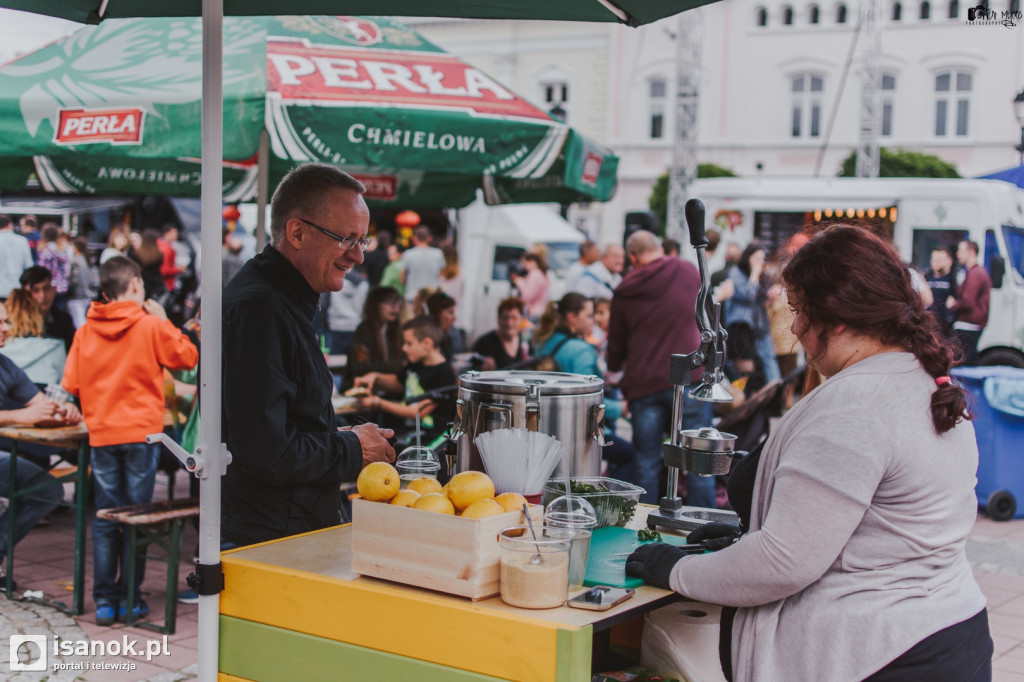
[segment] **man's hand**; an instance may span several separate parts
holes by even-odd
[[[949,309],[954,309],[957,303],[956,298],[952,296],[948,296],[946,302],[946,307]]]
[[[58,407],[57,403],[49,400],[39,400],[26,405],[20,412],[21,421],[28,424],[35,424],[44,421],[53,419]]]
[[[164,309],[157,301],[150,299],[146,299],[142,306],[144,311],[149,314],[162,320],[167,320],[168,318]]]
[[[497,369],[497,365],[493,357],[485,356],[481,365],[481,371],[492,371]]]
[[[60,415],[63,420],[68,424],[79,424],[82,420],[82,415],[78,408],[73,403],[64,403],[57,408],[56,414]]]
[[[379,461],[394,462],[396,456],[393,447],[388,443],[388,439],[394,436],[394,430],[379,427],[374,423],[358,424],[351,429],[358,437],[362,448],[363,466]]]

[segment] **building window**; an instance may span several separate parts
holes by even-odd
[[[959,137],[968,136],[969,124],[970,98],[972,87],[972,74],[968,72],[959,70],[951,70],[937,74],[935,81],[936,108],[935,123],[935,137],[946,137],[952,135]]]
[[[845,24],[847,20],[847,8],[845,4],[839,4],[836,9],[836,24]]]
[[[662,139],[664,135],[666,100],[667,89],[665,80],[660,78],[649,81],[649,104],[650,118],[649,135],[651,139]]]
[[[542,97],[547,112],[558,111],[560,115],[564,112],[564,121],[568,121],[569,107],[569,87],[567,82],[561,81],[556,81],[552,82],[545,82],[540,85]]]
[[[793,25],[793,10],[791,6],[784,6],[782,13],[782,23],[785,25]]]
[[[807,73],[800,73],[791,78],[791,86],[792,101],[791,110],[791,138],[820,138],[821,130],[823,101],[823,76]]]
[[[766,27],[768,23],[767,9],[763,7],[759,7],[756,12],[756,25],[760,27]]]
[[[880,132],[883,137],[891,137],[893,133],[893,120],[894,104],[896,85],[896,79],[895,75],[889,74],[882,74],[880,86],[881,94],[880,102],[881,108],[881,127]]]
[[[1009,0],[1008,7],[1009,11],[1015,13],[1020,11],[1020,0]]]
[[[919,14],[920,20],[930,20],[930,3],[926,0],[920,3]]]
[[[812,4],[809,9],[809,24],[815,25],[820,23],[820,9],[818,5],[814,5]]]
[[[958,12],[959,8],[957,0],[950,0],[948,7],[948,19],[958,19]]]
[[[892,21],[897,22],[902,21],[902,6],[900,2],[895,2],[892,6]]]

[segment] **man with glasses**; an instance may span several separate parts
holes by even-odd
[[[387,441],[394,432],[369,423],[338,431],[331,399],[333,382],[313,327],[320,294],[342,290],[347,272],[363,261],[370,215],[362,196],[366,188],[359,181],[329,164],[304,164],[291,171],[279,184],[272,198],[271,243],[239,271],[225,289],[223,303],[223,437],[233,457],[223,483],[222,532],[225,542],[238,546],[271,540],[339,524],[340,484],[355,480],[362,466],[378,461],[394,461],[395,453]]]

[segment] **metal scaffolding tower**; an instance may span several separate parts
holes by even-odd
[[[883,21],[883,4],[881,0],[861,0],[861,37],[862,68],[859,137],[856,159],[856,177],[878,177],[880,172],[880,151],[879,138],[881,131],[881,40]]]
[[[683,209],[688,195],[688,188],[696,178],[698,162],[697,157],[697,124],[702,34],[702,15],[700,10],[690,10],[679,15],[677,32],[675,37],[677,53],[676,66],[676,81],[675,134],[673,141],[673,155],[669,178],[666,235],[679,241],[683,244],[687,243]]]

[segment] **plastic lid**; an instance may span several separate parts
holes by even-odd
[[[416,469],[425,470],[436,470],[440,468],[440,462],[438,457],[434,450],[425,446],[410,446],[404,450],[397,456],[395,464],[396,468]]]
[[[594,507],[585,499],[577,495],[567,496],[563,495],[552,500],[545,508],[544,521],[546,526],[574,528],[594,528],[597,524],[597,516]]]
[[[471,371],[460,376],[459,384],[461,388],[491,393],[518,395],[534,395],[539,396],[589,394],[602,391],[604,383],[600,377],[568,373],[514,370],[496,370],[484,372]]]

